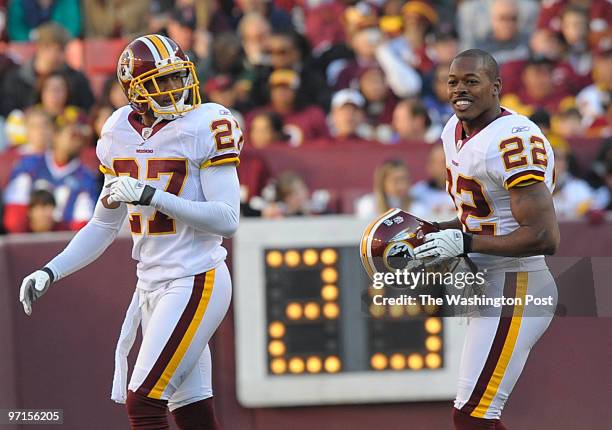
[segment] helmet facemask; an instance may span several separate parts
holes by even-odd
[[[194,64],[190,61],[185,61],[178,57],[174,57],[160,61],[156,68],[133,79],[130,83],[128,97],[133,104],[148,106],[156,118],[167,120],[172,120],[199,106],[201,102],[199,91],[199,82],[196,75]],[[157,78],[180,72],[183,83],[181,87],[165,91],[161,90]],[[162,105],[154,99],[166,96],[170,99],[168,105]]]

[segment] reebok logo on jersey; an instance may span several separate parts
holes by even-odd
[[[222,110],[219,110],[219,114],[222,115],[229,115],[231,114],[229,110],[224,109],[220,109]]]
[[[152,149],[136,149],[136,153],[152,153],[155,151]]]
[[[512,132],[513,134],[516,133],[524,132],[529,130],[531,128],[528,126],[520,126],[518,127],[513,127]]]

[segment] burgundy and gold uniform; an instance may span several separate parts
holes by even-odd
[[[470,319],[462,355],[455,408],[473,418],[499,419],[505,403],[521,373],[531,349],[549,325],[555,307],[557,295],[555,283],[547,267],[543,256],[509,257],[470,253],[471,258],[485,275],[487,281],[486,296],[494,298],[519,299],[510,304],[481,310],[480,315]],[[520,227],[511,211],[509,189],[543,181],[552,193],[554,185],[553,171],[554,157],[549,142],[537,126],[524,116],[502,109],[501,115],[482,129],[467,137],[460,122],[455,115],[448,122],[442,134],[447,166],[447,188],[455,204],[464,231],[480,235],[506,235]],[[528,304],[527,295],[547,300],[548,305],[538,306]]]

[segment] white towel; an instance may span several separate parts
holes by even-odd
[[[137,331],[141,321],[141,310],[139,302],[139,295],[138,290],[136,290],[129,305],[121,330],[115,353],[115,367],[111,398],[114,402],[125,404],[127,397],[127,379],[128,367],[127,358],[136,338]]]

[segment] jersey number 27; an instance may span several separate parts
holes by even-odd
[[[187,176],[188,160],[183,158],[149,158],[146,163],[146,175],[145,179],[152,180],[159,180],[162,175],[169,175],[169,180],[164,190],[175,195],[179,195],[184,185]],[[176,232],[175,220],[156,210],[151,218],[148,219],[147,226],[147,235],[153,235],[172,234]],[[135,179],[139,179],[140,166],[137,160],[133,158],[113,159],[113,170],[119,175],[128,175]],[[133,234],[143,234],[142,214],[132,212],[130,215],[130,226]]]

